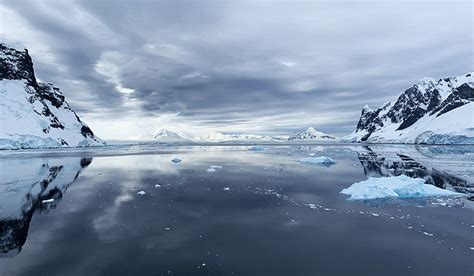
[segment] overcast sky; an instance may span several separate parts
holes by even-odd
[[[34,60],[36,74],[41,81],[53,83],[59,87],[78,114],[102,138],[124,139],[163,127],[175,130],[214,131],[245,133],[285,134],[311,126],[336,135],[347,134],[355,129],[363,104],[379,106],[397,96],[425,75],[437,78],[459,75],[473,70],[473,1],[418,2],[410,1],[256,1],[202,1],[184,0],[156,1],[10,1],[0,0],[0,27],[2,40],[21,42],[27,47]]]

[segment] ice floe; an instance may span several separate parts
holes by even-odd
[[[300,163],[318,165],[329,166],[337,163],[336,162],[336,161],[328,157],[324,156],[321,156],[317,157],[309,157],[303,158],[299,160]]]
[[[142,190],[142,191],[137,192],[137,195],[144,196],[142,195],[146,195],[146,192]]]
[[[439,188],[433,185],[426,184],[424,179],[420,178],[411,178],[404,175],[392,177],[370,178],[364,181],[358,182],[353,184],[348,188],[341,190],[342,194],[350,195],[349,199],[354,200],[381,199],[379,198],[414,198],[421,197],[444,196],[462,196],[463,194],[458,193],[444,189]]]
[[[223,167],[224,166],[216,165],[211,165],[206,171],[211,173],[215,172],[219,169],[222,169]]]
[[[260,146],[251,146],[247,148],[249,149],[247,150],[252,151],[264,151],[264,147]]]

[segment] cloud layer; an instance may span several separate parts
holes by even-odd
[[[472,2],[416,2],[371,1],[360,3],[350,1],[294,2],[244,1],[73,1],[16,1],[4,1],[0,9],[0,30],[2,39],[19,41],[27,46],[34,60],[37,74],[41,80],[55,83],[63,91],[70,103],[101,137],[108,138],[126,138],[164,126],[173,128],[265,133],[282,134],[313,125],[324,131],[340,135],[352,131],[358,119],[361,107],[366,103],[377,106],[395,98],[405,89],[424,76],[437,78],[458,75],[472,70],[473,52]]]

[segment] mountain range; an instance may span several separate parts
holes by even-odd
[[[394,103],[389,102],[376,109],[372,109],[367,105],[363,107],[360,118],[355,131],[347,136],[343,137],[343,141],[352,142],[385,143],[437,144],[474,144],[474,72],[454,77],[443,78],[436,81],[431,78],[424,78],[403,92]]]
[[[285,137],[253,134],[230,134],[215,132],[200,134],[185,132],[176,132],[165,129],[141,135],[133,140],[163,143],[272,143],[349,142],[376,143],[446,144],[474,144],[474,73],[469,73],[454,77],[442,78],[437,81],[431,78],[424,78],[406,90],[393,102],[388,102],[376,110],[364,105],[355,132],[341,138],[321,132],[312,127]],[[14,149],[68,147],[102,146],[106,143],[94,135],[93,131],[81,120],[68,103],[59,89],[52,84],[38,82],[35,75],[32,58],[24,47],[0,43],[0,149]]]

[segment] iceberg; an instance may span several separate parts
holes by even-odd
[[[309,157],[303,158],[299,160],[300,163],[316,165],[322,165],[329,166],[337,163],[336,162],[336,161],[328,157],[324,156],[320,156],[318,157]]]
[[[426,184],[424,179],[420,178],[411,178],[404,175],[399,176],[375,178],[371,177],[367,180],[355,183],[339,192],[346,195],[350,195],[349,200],[362,200],[388,198],[408,198],[429,197],[452,196],[464,196],[462,194],[433,186],[435,185]]]

